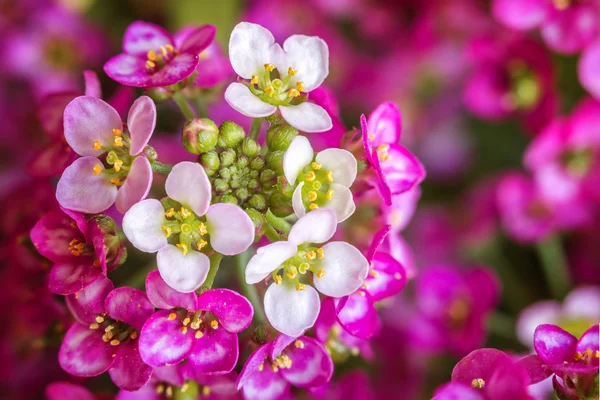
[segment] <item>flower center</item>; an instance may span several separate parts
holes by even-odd
[[[583,177],[590,171],[592,164],[594,156],[593,151],[587,147],[583,149],[576,149],[565,151],[561,156],[561,161],[566,170],[570,173],[577,177]]]
[[[305,276],[309,271],[313,273],[316,278],[320,279],[325,275],[326,271],[321,266],[321,261],[325,256],[324,249],[305,245],[300,245],[297,254],[287,260],[278,268],[271,273],[275,284],[280,285],[285,281],[287,285],[294,285],[297,291],[301,291],[305,290]]]
[[[483,389],[485,386],[485,382],[483,379],[479,378],[472,380],[471,385],[474,388],[479,389]]]
[[[516,60],[509,63],[508,71],[510,83],[509,93],[507,96],[507,102],[511,108],[513,108],[524,111],[528,111],[538,104],[541,98],[541,85],[538,79],[532,70],[520,60]]]
[[[101,314],[95,317],[95,322],[89,325],[89,329],[96,330],[102,329],[104,332],[101,339],[108,344],[109,341],[112,346],[117,346],[122,343],[131,340],[138,339],[139,333],[136,329],[121,321],[116,321],[105,314]]]
[[[179,233],[178,240],[174,243],[181,251],[185,256],[190,249],[201,251],[208,243],[204,238],[208,233],[205,223],[194,213],[183,206],[177,205],[180,211],[175,211],[175,207],[168,208],[165,212],[165,221],[161,228],[168,239]],[[168,201],[175,203],[170,198]]]
[[[448,316],[451,326],[455,327],[459,327],[463,325],[467,319],[470,313],[470,304],[465,298],[460,297],[452,301],[448,310]]]
[[[113,136],[113,142],[108,146],[103,146],[99,140],[95,140],[92,146],[94,150],[102,150],[108,153],[105,159],[105,168],[103,172],[100,162],[93,167],[92,172],[95,175],[102,173],[109,179],[111,183],[117,186],[122,186],[131,168],[133,162],[137,156],[130,156],[129,151],[131,141],[129,135],[122,132],[122,130],[114,128],[112,132]]]
[[[147,58],[145,65],[147,70],[151,75],[157,72],[170,62],[179,52],[178,50],[174,48],[171,44],[164,44],[166,45],[160,46],[159,51],[152,50],[148,51],[146,56]]]
[[[294,77],[298,71],[290,66],[284,76],[284,72],[277,70],[273,64],[264,64],[264,69],[252,76],[248,86],[252,93],[265,102],[277,106],[284,105],[288,105],[296,98],[300,96],[305,89],[302,81],[297,81]]]
[[[178,319],[181,323],[180,332],[183,334],[193,333],[195,338],[199,339],[203,337],[208,329],[216,330],[220,327],[216,317],[204,311],[200,310],[193,312],[183,309],[173,309],[167,318],[172,321]]]
[[[553,0],[553,3],[556,9],[561,10],[565,10],[571,6],[572,1],[570,0]]]
[[[306,167],[305,167],[298,177],[298,181],[304,181],[304,184],[301,190],[302,192],[302,199],[306,208],[313,210],[322,207],[332,200],[335,193],[330,187],[334,180],[334,176],[332,171],[323,169],[321,163],[313,162]]]
[[[568,318],[557,321],[556,325],[560,326],[563,329],[570,333],[576,337],[579,337],[595,323],[595,322],[590,319],[584,318]]]
[[[45,48],[45,56],[48,64],[55,68],[63,70],[70,70],[80,65],[80,59],[74,47],[73,43],[62,38],[55,38],[47,41]]]

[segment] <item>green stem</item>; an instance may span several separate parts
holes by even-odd
[[[265,224],[264,227],[263,231],[264,233],[271,242],[274,242],[281,241],[281,237],[270,224]]]
[[[242,292],[252,305],[254,310],[254,315],[261,324],[264,324],[266,321],[261,302],[257,292],[255,286],[246,284],[245,277],[245,269],[250,257],[249,249],[244,252],[235,256],[238,279],[239,284]]]
[[[171,171],[173,167],[172,165],[162,163],[158,161],[154,161],[151,166],[152,167],[152,171],[163,175],[168,175]]]
[[[198,115],[202,118],[204,117],[208,117],[208,112],[206,103],[203,97],[198,97],[195,102]]]
[[[223,257],[223,255],[219,253],[214,253],[210,258],[210,268],[206,280],[202,286],[202,290],[204,291],[212,288],[213,283],[220,266],[221,261]]]
[[[177,105],[188,120],[191,119],[195,118],[194,112],[193,111],[188,104],[182,93],[183,92],[177,91],[172,97],[173,100]]]
[[[274,228],[281,232],[288,234],[290,232],[292,225],[285,220],[281,218],[276,217],[269,209],[265,215],[265,217],[268,223]]]
[[[565,256],[559,235],[553,235],[548,238],[537,243],[537,248],[538,254],[541,260],[546,279],[552,295],[556,299],[562,299],[567,293],[571,285],[571,280],[568,268],[568,264]]]
[[[250,129],[249,136],[251,138],[255,140],[257,139],[260,132],[260,129],[262,125],[262,118],[254,118]]]

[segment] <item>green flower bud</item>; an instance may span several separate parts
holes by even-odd
[[[261,147],[254,139],[250,138],[245,138],[242,143],[242,153],[245,155],[249,157],[254,157],[260,154],[261,148]]]
[[[283,175],[283,160],[284,152],[280,150],[277,150],[268,154],[267,154],[266,158],[267,166],[273,170],[274,170],[277,175]]]
[[[122,243],[120,238],[116,231],[116,224],[112,218],[104,214],[97,214],[90,218],[88,223],[90,226],[94,225],[101,233],[103,237],[107,261],[110,264],[115,264],[120,265],[126,261],[127,253],[124,243]]]
[[[233,189],[237,189],[241,187],[242,185],[239,179],[234,179],[230,181],[229,186]]]
[[[257,194],[253,194],[250,198],[247,203],[249,206],[261,211],[266,209],[266,200],[263,195]]]
[[[293,213],[293,209],[291,200],[283,194],[279,192],[275,192],[270,196],[269,201],[269,208],[274,215],[281,218],[289,216]]]
[[[264,215],[258,211],[252,208],[249,208],[245,210],[248,215],[252,221],[256,230],[258,230],[262,229],[262,226],[264,222]]]
[[[260,157],[255,157],[257,158],[253,158],[250,162],[250,168],[253,170],[261,170],[266,164],[264,158]]]
[[[244,155],[239,155],[236,161],[236,166],[241,169],[246,167],[249,163],[249,158]]]
[[[217,152],[213,151],[208,151],[210,152],[203,153],[200,158],[201,163],[208,175],[212,175],[219,168],[220,164],[219,156]]]
[[[150,88],[146,90],[146,93],[154,102],[159,103],[163,102],[169,99],[173,96],[174,92],[174,91],[166,87],[158,87],[154,88]]]
[[[235,196],[231,195],[222,195],[220,201],[222,203],[228,203],[237,205],[238,204],[238,200]]]
[[[271,184],[275,184],[277,177],[276,173],[272,170],[268,169],[264,170],[260,173],[260,182],[264,184],[270,183]]]
[[[259,171],[255,170],[250,170],[248,174],[251,178],[257,178],[259,175]]]
[[[266,140],[268,146],[271,151],[277,150],[286,151],[293,140],[298,134],[298,130],[295,128],[286,124],[280,125],[274,125],[269,128],[267,132],[267,136]]]
[[[235,151],[231,149],[227,149],[220,153],[221,166],[227,167],[233,164],[237,156]]]
[[[250,195],[247,189],[243,187],[238,189],[235,192],[235,196],[242,202],[246,200]]]
[[[224,121],[220,127],[220,131],[219,146],[225,148],[231,148],[235,147],[245,138],[246,134],[243,128],[239,125],[231,121]]]
[[[155,161],[158,157],[158,155],[156,151],[152,146],[148,145],[146,145],[144,149],[144,154],[146,157],[151,163]]]
[[[231,167],[227,168],[222,168],[219,172],[220,177],[226,180],[228,180],[231,178],[232,174],[232,168],[234,167]]]
[[[283,118],[277,113],[275,113],[265,118],[265,120],[269,122],[272,125],[280,124],[285,122]]]
[[[226,180],[222,179],[215,179],[213,186],[216,191],[221,193],[225,192],[229,190],[229,186]]]
[[[194,118],[186,123],[182,132],[182,142],[187,151],[194,154],[198,154],[206,152],[214,148],[217,143],[219,136],[219,129],[213,121],[207,118]]]
[[[259,187],[259,183],[256,179],[252,179],[248,182],[247,186],[250,190],[254,190],[258,188]]]

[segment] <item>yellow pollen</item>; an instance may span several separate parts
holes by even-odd
[[[185,208],[183,207],[182,206],[178,213],[184,218],[189,218],[187,217],[191,216],[191,212]]]
[[[577,362],[580,361],[584,358],[582,353],[580,352],[576,352],[573,358],[575,359],[573,360]]]
[[[101,149],[101,145],[100,141],[96,140],[93,143],[93,149],[95,150],[99,150]]]
[[[198,321],[193,321],[190,325],[191,328],[196,330],[200,328],[200,323],[203,321],[199,319]]]
[[[204,387],[203,387],[202,391],[202,395],[207,396],[209,396],[211,392],[211,388],[207,386],[206,386]]]
[[[282,277],[280,275],[276,275],[274,278],[274,281],[276,285],[280,285],[282,282]]]
[[[274,362],[271,366],[271,370],[276,373],[276,371],[277,373],[279,369],[275,363]]]
[[[153,50],[151,50],[147,52],[147,59],[151,61],[156,61],[157,57],[157,55],[155,51]]]
[[[210,323],[211,328],[213,329],[217,329],[219,325],[217,321],[216,320],[212,320]]]
[[[593,356],[595,358],[600,358],[600,350],[595,350]]]
[[[120,341],[116,339],[114,339],[109,343],[113,346],[116,346],[120,344]]]
[[[163,57],[167,55],[168,54],[167,50],[165,46],[160,46],[160,51],[163,56]]]
[[[257,75],[253,75],[250,81],[250,84],[257,84],[259,83],[259,79]]]
[[[114,325],[109,325],[111,326],[107,326],[105,329],[105,333],[106,331],[107,333],[113,330],[114,329]]]
[[[319,181],[314,181],[312,185],[313,189],[318,190],[320,189],[322,185],[321,184]]]
[[[101,316],[97,316],[95,319],[97,323],[102,323],[104,322],[104,318]]]
[[[108,343],[110,339],[108,338],[106,334],[105,333],[102,337],[102,340],[106,343],[107,341]]]
[[[265,70],[269,71],[269,72],[273,71],[274,67],[274,65],[269,63],[265,64],[264,65]]]
[[[160,395],[160,394],[164,393],[165,388],[164,385],[160,384],[156,387],[156,393]]]
[[[173,320],[175,320],[177,315],[175,314],[177,313],[172,312],[174,313],[170,313],[168,317],[168,319],[172,321]]]
[[[175,53],[175,48],[170,44],[166,44],[165,47],[167,51],[171,53]]]
[[[308,171],[305,176],[305,180],[310,182],[315,180],[316,176],[316,174],[312,171]]]
[[[173,217],[175,213],[174,208],[171,208],[163,214],[167,217]]]
[[[553,2],[555,7],[559,10],[563,10],[568,9],[571,3],[571,0],[554,0]]]
[[[296,90],[300,92],[303,92],[305,89],[303,83],[300,81],[296,83]]]
[[[365,281],[361,286],[361,288],[366,289],[370,288],[369,287],[367,283]]]
[[[166,397],[171,398],[173,395],[173,388],[170,386],[168,386],[165,391],[165,393]]]
[[[296,267],[292,266],[288,271],[286,274],[290,279],[294,279],[297,275],[298,274],[297,269]]]
[[[206,246],[207,244],[208,243],[204,240],[200,239],[196,244],[197,249],[200,250]]]
[[[371,276],[375,278],[376,278],[380,275],[379,274],[377,271],[373,270],[371,270],[370,273]]]
[[[306,260],[311,261],[312,261],[316,258],[316,254],[314,250],[313,252],[312,250],[308,252],[305,255]]]
[[[308,194],[308,200],[312,202],[316,200],[317,200],[317,193],[314,191],[310,191]]]
[[[114,145],[118,147],[122,147],[124,143],[123,142],[123,138],[120,136],[115,136],[114,139]]]
[[[185,326],[182,326],[180,330],[180,331],[182,334],[186,334],[188,330],[189,329]]]
[[[332,182],[334,181],[333,173],[332,171],[328,171],[326,175],[326,177],[327,181],[331,183]]]
[[[101,166],[100,164],[96,164],[93,168],[92,171],[94,175],[99,175],[102,170]]]
[[[196,331],[195,336],[196,339],[199,339],[203,337],[204,336],[203,332],[199,331]]]
[[[305,274],[308,270],[310,266],[308,263],[304,262],[299,265],[298,269],[301,274]]]
[[[317,251],[317,254],[320,259],[323,259],[324,257],[324,250],[321,248],[320,247]]]
[[[295,76],[297,72],[297,70],[291,67],[289,67],[288,70],[288,75]]]
[[[156,65],[156,63],[150,60],[147,60],[145,64],[147,69],[153,69]]]
[[[312,203],[309,205],[309,209],[311,210],[318,209],[319,207],[316,203]]]
[[[304,343],[300,340],[296,340],[295,343],[294,342],[296,348],[298,348],[303,349],[304,347]]]
[[[189,385],[188,383],[184,383],[181,387],[181,392],[185,392],[189,389]]]
[[[316,274],[317,278],[321,278],[325,275],[325,271],[324,269],[320,269]]]
[[[363,291],[358,291],[358,293],[359,295],[364,297],[365,296],[365,292]]]
[[[327,191],[326,196],[325,196],[327,200],[332,200],[332,199],[334,192],[334,191],[330,189],[330,190]]]
[[[471,383],[471,386],[474,388],[482,389],[485,385],[485,381],[483,379],[479,378],[475,379],[473,379]]]
[[[113,128],[112,130],[112,134],[115,136],[119,136],[123,133],[122,132],[121,130],[117,128]]]
[[[320,170],[322,168],[322,164],[316,162],[312,162],[311,164],[311,168],[314,170]]]
[[[187,245],[182,243],[179,243],[175,245],[182,251],[183,255],[186,255],[188,251],[188,247]]]
[[[184,326],[186,326],[190,323],[191,319],[188,317],[186,317],[182,322]]]
[[[137,331],[133,331],[130,335],[129,337],[133,340],[134,340],[138,337],[138,333]]]
[[[287,97],[292,98],[300,96],[300,92],[296,89],[292,89],[294,88],[287,90]]]
[[[372,133],[369,133],[368,136],[369,140],[372,141],[375,139],[376,135]]]
[[[117,159],[114,164],[114,170],[117,172],[119,172],[123,164],[123,161],[119,159]]]
[[[401,274],[397,272],[397,273],[394,274],[394,278],[398,280],[399,280],[403,277],[402,276]]]
[[[114,179],[111,179],[111,183],[115,185],[120,185],[121,183],[120,179],[116,178],[112,178]]]
[[[198,226],[198,230],[201,236],[207,234],[207,230],[206,226],[202,223]]]
[[[269,85],[264,88],[264,91],[267,95],[272,96],[274,95],[274,89],[273,87]]]
[[[167,238],[171,236],[172,232],[172,229],[170,227],[166,226],[163,226],[161,227],[164,233]]]
[[[351,354],[356,357],[357,356],[360,354],[360,349],[357,347],[352,347],[350,350]]]
[[[97,329],[99,328],[99,324],[97,323],[93,323],[89,325],[89,329]]]
[[[295,288],[298,291],[304,291],[305,289],[305,285],[301,283],[298,283]]]
[[[259,365],[257,369],[260,371],[263,371],[264,369],[264,363],[263,363]]]

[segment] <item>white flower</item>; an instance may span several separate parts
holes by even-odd
[[[232,67],[239,76],[249,81],[244,83],[236,82],[230,84],[225,93],[225,98],[229,105],[237,111],[249,117],[258,118],[270,116],[279,109],[283,118],[291,125],[304,132],[322,132],[331,129],[332,121],[327,112],[321,107],[313,103],[301,102],[301,93],[307,93],[319,87],[327,76],[329,54],[327,44],[320,38],[301,35],[290,36],[283,44],[283,48],[277,44],[271,32],[257,24],[242,22],[237,25],[232,32],[229,44],[229,54]]]
[[[294,211],[300,218],[307,213],[306,207],[310,210],[324,207],[334,210],[338,223],[342,222],[353,214],[356,208],[350,188],[357,176],[357,162],[354,156],[347,150],[332,148],[319,152],[313,160],[314,152],[309,142],[305,137],[297,136],[290,145],[284,156],[283,163],[284,174],[289,183],[293,185],[299,182],[293,193],[292,202]]]
[[[327,242],[335,234],[337,222],[334,212],[328,209],[319,209],[310,212],[300,218],[292,228],[287,241],[276,242],[260,248],[250,260],[246,268],[245,275],[247,284],[256,284],[272,274],[274,281],[265,292],[264,303],[266,316],[273,327],[286,335],[297,337],[314,325],[320,310],[320,300],[317,291],[307,283],[307,272],[313,272],[313,284],[318,291],[324,295],[338,298],[351,294],[360,288],[368,274],[369,266],[368,262],[358,249],[344,242],[331,242],[319,247],[313,245]]]

